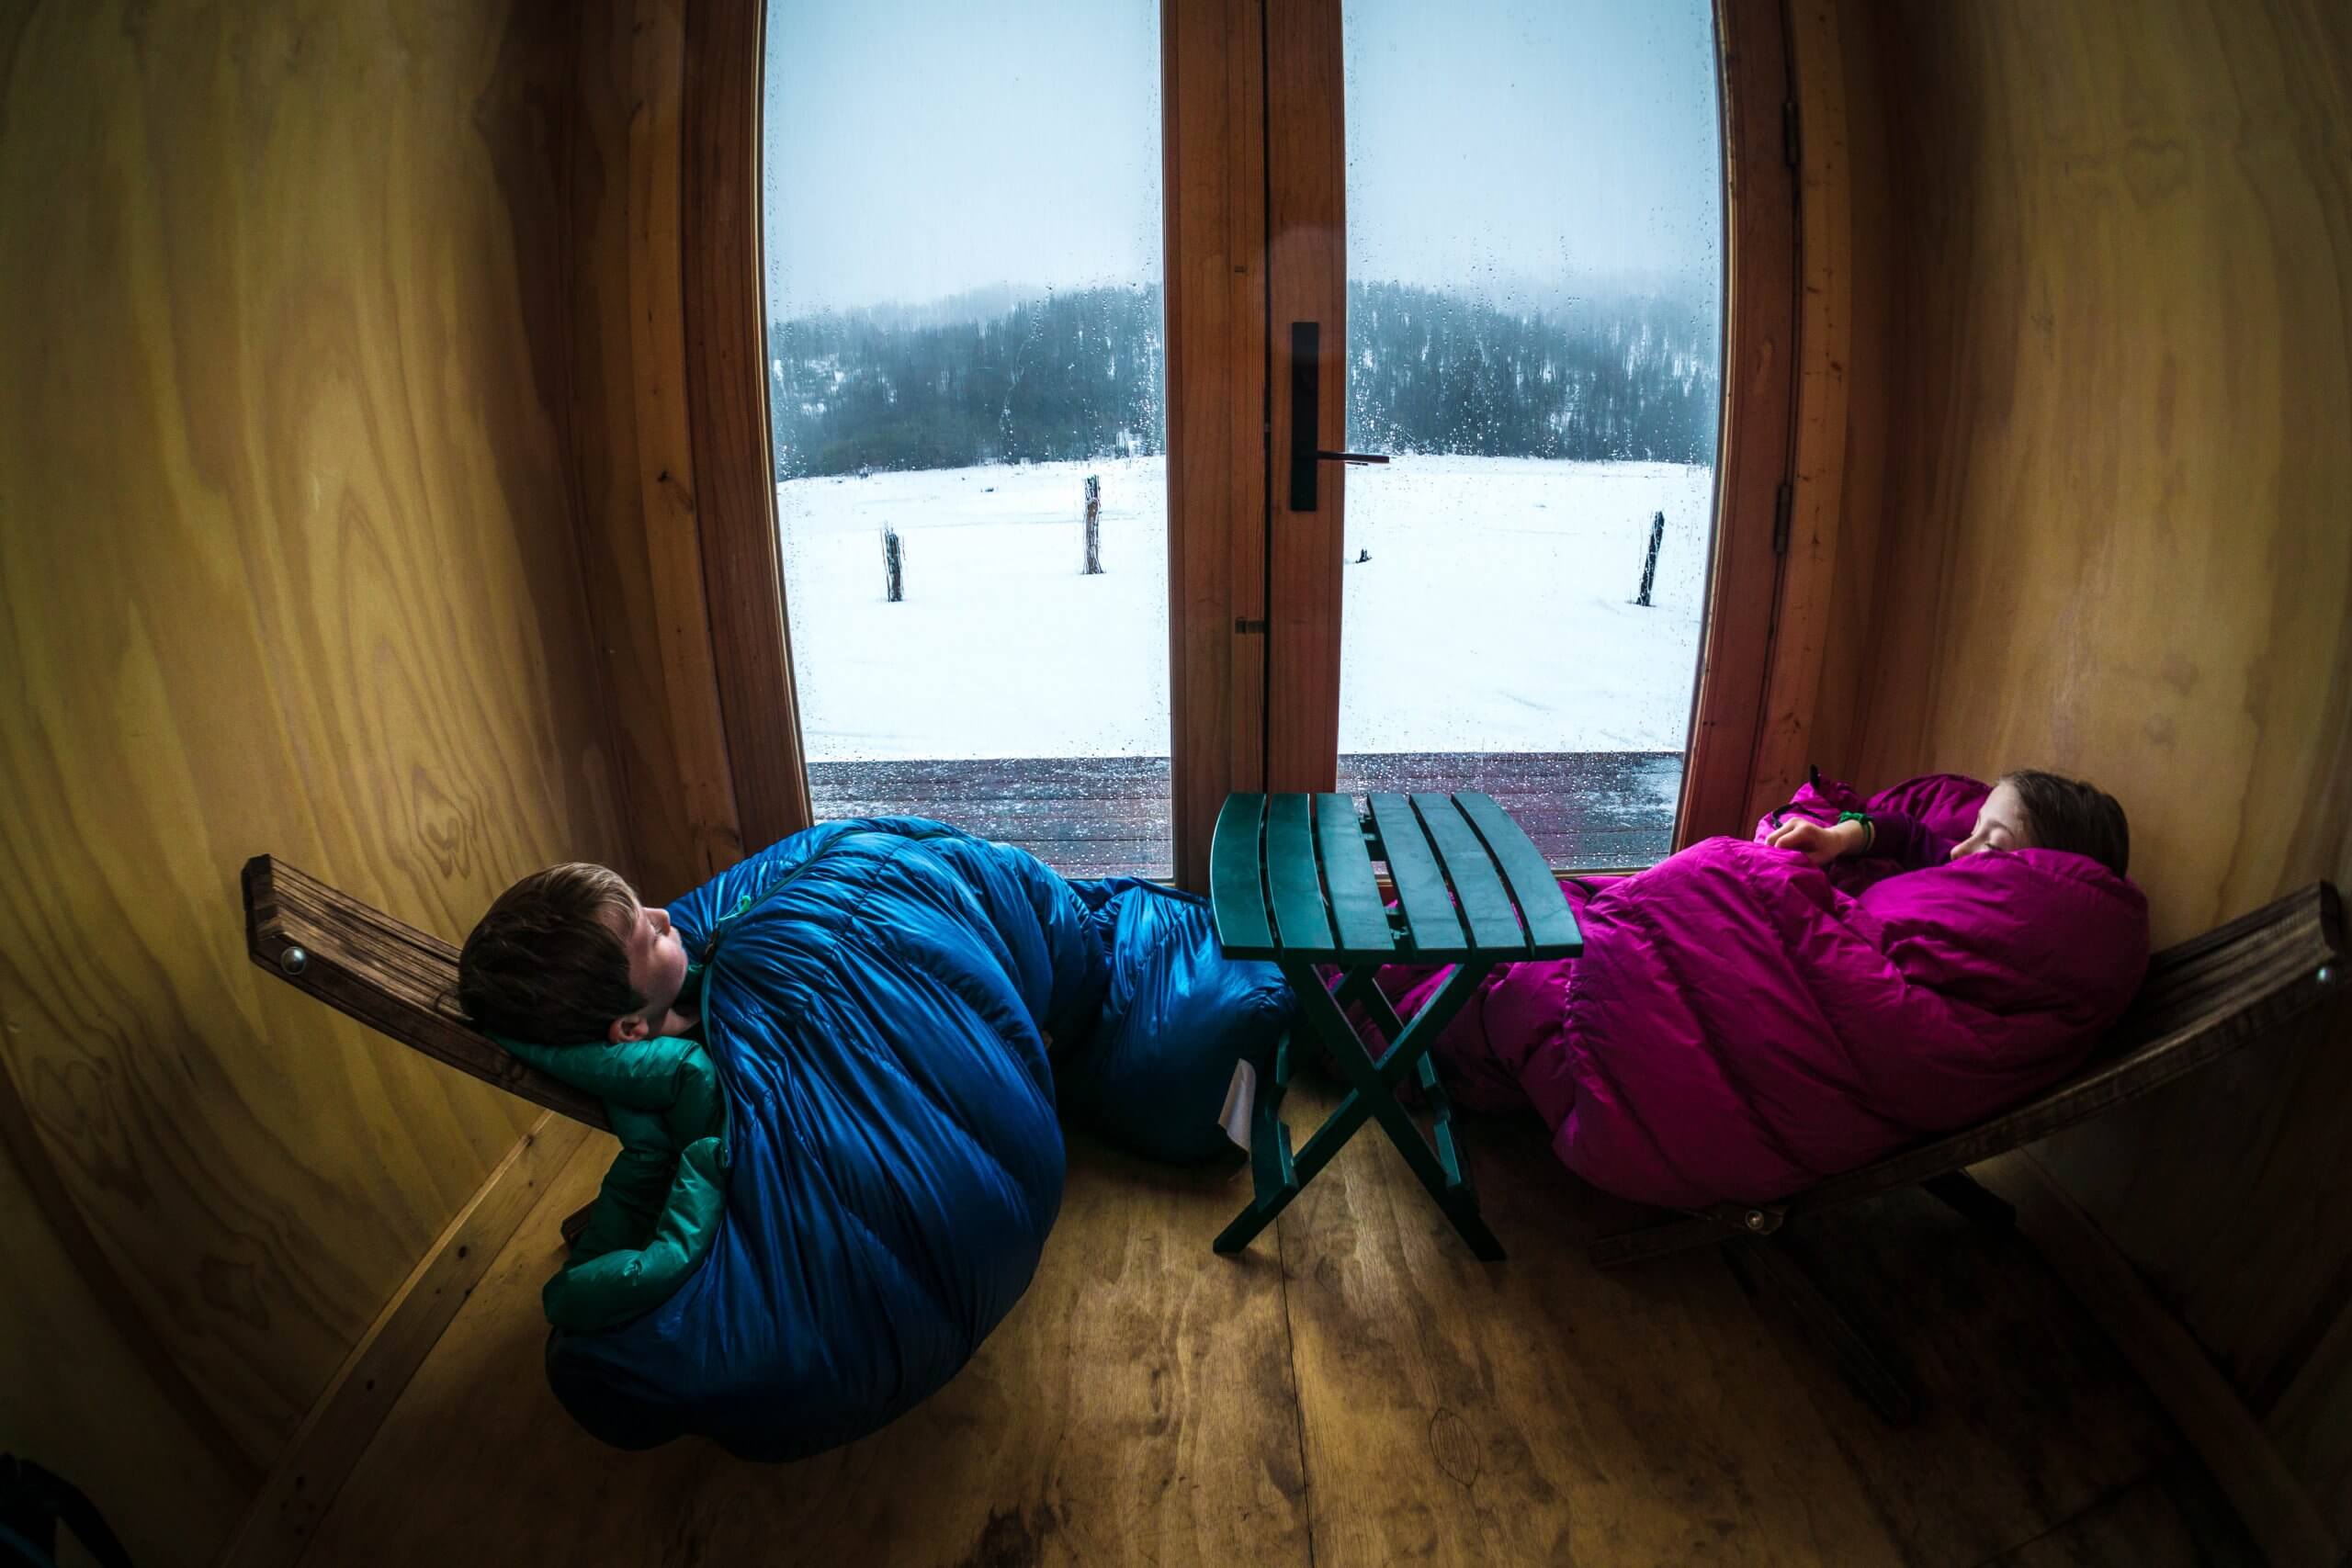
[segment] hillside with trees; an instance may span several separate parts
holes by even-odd
[[[776,470],[780,478],[1159,454],[1165,446],[1162,294],[1155,287],[1065,291],[1011,300],[1002,292],[972,298],[967,320],[941,308],[833,313],[771,325],[769,351]],[[1363,450],[1598,460],[1713,461],[1719,398],[1717,321],[1687,302],[1654,296],[1576,299],[1552,310],[1515,311],[1407,284],[1350,284],[1349,446]]]

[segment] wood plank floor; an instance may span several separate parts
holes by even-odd
[[[2056,1565],[2120,1562],[2170,1568],[2256,1562],[2240,1529],[2145,1393],[2034,1255],[1907,1194],[1822,1217],[1814,1250],[1918,1376],[1925,1413],[1904,1430],[1880,1426],[1771,1304],[1752,1300],[1719,1258],[1693,1254],[1606,1276],[1584,1264],[1579,1245],[1608,1205],[1558,1168],[1532,1120],[1469,1122],[1473,1169],[1510,1262],[1471,1260],[1376,1131],[1360,1136],[1243,1258],[1217,1258],[1207,1243],[1245,1196],[1241,1178],[1159,1169],[1074,1142],[1067,1203],[1032,1290],[960,1378],[891,1429],[797,1467],[748,1466],[699,1441],[634,1456],[603,1450],[572,1427],[545,1388],[537,1290],[557,1259],[557,1221],[593,1194],[611,1144],[599,1136],[569,1167],[446,1335],[323,1518],[306,1564],[731,1563],[1350,1565],[1388,1563]],[[1308,1122],[1332,1095],[1309,1082],[1293,1090],[1293,1116]]]
[[[809,765],[811,796],[818,821],[872,815],[923,815],[1027,849],[1067,875],[1169,875],[1172,865],[1170,763],[1168,758],[1077,758],[831,762]],[[1476,790],[1490,795],[1516,818],[1553,865],[1577,869],[1624,868],[1649,865],[1668,853],[1684,759],[1679,752],[1578,752],[1571,753],[1393,753],[1342,755],[1336,787],[1342,793]]]

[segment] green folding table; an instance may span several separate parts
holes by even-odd
[[[1297,994],[1299,1024],[1322,1044],[1351,1086],[1344,1100],[1295,1155],[1279,1108],[1290,1077],[1291,1036],[1282,1041],[1251,1116],[1252,1201],[1215,1240],[1220,1254],[1243,1250],[1367,1121],[1376,1121],[1476,1257],[1493,1261],[1506,1255],[1480,1215],[1449,1102],[1428,1054],[1439,1033],[1498,964],[1578,955],[1583,946],[1576,920],[1543,857],[1510,817],[1485,794],[1372,794],[1362,811],[1352,797],[1333,794],[1233,794],[1222,807],[1211,846],[1211,901],[1220,943],[1227,956],[1276,962]],[[1452,974],[1410,1021],[1401,1019],[1374,981],[1383,964],[1453,965]],[[1416,1075],[1432,1118],[1433,1146],[1395,1094],[1408,1074]],[[1360,1003],[1388,1046],[1376,1061],[1345,1015]],[[1398,897],[1396,910],[1385,907],[1374,863],[1385,861]],[[1340,985],[1329,988],[1318,966],[1340,969]]]

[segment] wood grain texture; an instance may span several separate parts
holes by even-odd
[[[1809,1267],[1857,1325],[1901,1360],[1918,1387],[1919,1413],[1907,1426],[1891,1428],[1871,1413],[1836,1370],[1828,1353],[1773,1300],[1758,1303],[1840,1450],[1862,1478],[1879,1518],[1898,1542],[1905,1568],[1970,1568],[2077,1515],[2179,1451],[2179,1438],[2094,1315],[2068,1300],[2064,1278],[2018,1239],[1972,1224],[1916,1190],[1813,1220],[1794,1237]]]
[[[235,1524],[238,1507],[259,1478],[203,1419],[189,1420],[190,1402],[169,1392],[152,1360],[142,1360],[138,1348],[156,1343],[141,1323],[119,1329],[81,1250],[54,1234],[51,1213],[17,1168],[26,1145],[12,1137],[0,1141],[0,1236],[6,1236],[9,1287],[0,1294],[0,1450],[31,1459],[82,1488],[108,1518],[137,1563],[197,1563]]]
[[[1814,759],[1814,704],[1818,694],[1836,581],[1849,422],[1846,372],[1852,347],[1852,244],[1841,15],[1838,0],[1794,0],[1788,10],[1790,55],[1799,141],[1798,206],[1799,274],[1794,442],[1790,531],[1780,573],[1757,754],[1743,818],[1750,821],[1792,797]]]
[[[1250,1255],[1216,1258],[1206,1247],[1242,1189],[1217,1176],[1147,1168],[1076,1142],[1063,1215],[1029,1294],[959,1380],[885,1434],[798,1466],[745,1467],[698,1443],[625,1456],[595,1447],[556,1408],[545,1387],[537,1287],[556,1260],[550,1227],[592,1190],[612,1144],[594,1135],[459,1314],[322,1522],[306,1564],[583,1559],[634,1562],[1191,1563],[1535,1562],[1819,1564],[1961,1568],[2050,1536],[2154,1473],[2195,1478],[2156,1408],[2088,1318],[2028,1252],[1980,1236],[1917,1195],[1847,1210],[1824,1235],[1840,1286],[1868,1302],[1917,1364],[1929,1399],[1917,1427],[1891,1432],[1713,1258],[1683,1258],[1623,1278],[1595,1275],[1579,1261],[1583,1233],[1611,1204],[1561,1170],[1533,1119],[1474,1123],[1470,1156],[1513,1260],[1473,1265],[1399,1160],[1375,1141],[1352,1145]],[[2154,1562],[2191,1561],[2211,1520],[2134,1524]],[[1295,1090],[1329,1108],[1329,1088],[1309,1079]]]
[[[2352,1384],[2352,1311],[2334,1312],[2318,1343],[2299,1361],[2291,1380],[2265,1415],[2265,1431],[2301,1480],[2339,1541],[2352,1541],[2352,1400],[2343,1391]]]
[[[577,479],[589,595],[612,716],[630,840],[628,873],[648,900],[668,901],[741,858],[741,841],[706,602],[691,433],[687,414],[681,188],[683,176],[684,0],[598,0],[577,10],[579,62],[569,171],[571,326],[573,340],[571,457]]]
[[[765,0],[685,0],[680,218],[684,246],[683,265],[686,418],[691,435],[703,581],[741,843],[760,849],[811,823],[779,549],[764,351],[766,310],[761,255],[759,159]]]
[[[1343,135],[1343,54],[1340,0],[1292,0],[1265,6],[1266,70],[1272,85],[1267,109],[1266,255],[1272,401],[1264,424],[1271,456],[1266,567],[1265,791],[1330,791],[1338,755],[1346,464],[1319,463],[1317,510],[1292,511],[1288,479],[1292,433],[1293,322],[1319,322],[1316,447],[1338,452],[1346,446],[1346,152]]]
[[[2264,1560],[2210,1477],[2192,1463],[2174,1461],[2052,1530],[1991,1561],[1984,1568],[2262,1568]]]
[[[1264,789],[1266,636],[1237,632],[1236,619],[1263,620],[1267,489],[1266,310],[1263,74],[1260,0],[1216,0],[1162,6],[1163,197],[1168,358],[1170,648],[1174,766],[1170,795],[1177,883],[1204,893],[1215,817],[1229,792]]]
[[[2238,1393],[2216,1372],[2175,1318],[2148,1292],[2144,1281],[2092,1221],[2028,1154],[2018,1153],[1980,1166],[1974,1173],[1986,1188],[2017,1208],[2020,1233],[2034,1242],[2175,1417],[2274,1568],[2335,1568],[2343,1548],[2263,1430],[2250,1418]]]
[[[589,1128],[546,1111],[491,1173],[473,1199],[456,1215],[384,1307],[290,1439],[219,1560],[220,1568],[259,1568],[299,1562],[322,1517],[420,1364],[556,1176],[589,1137]]]
[[[1717,468],[1716,524],[1688,769],[1683,782],[1678,843],[1748,829],[1744,819],[1763,714],[1779,565],[1772,549],[1777,494],[1791,468],[1792,412],[1797,370],[1797,223],[1794,176],[1784,157],[1782,109],[1792,92],[1782,7],[1774,0],[1718,0],[1717,16],[1723,114],[1725,226],[1724,405]]]
[[[2336,437],[2352,413],[2352,81],[2314,4],[2168,4],[2048,9],[1875,7],[1892,155],[1901,172],[1896,255],[1903,344],[1871,664],[1860,766],[1876,777],[1927,759],[1984,770],[2037,761],[2092,774],[2133,812],[2135,865],[2155,894],[2159,942],[2209,926],[2300,883],[2341,872],[2352,806],[2341,766],[2352,739],[2352,532],[2343,527],[2352,455]]]
[[[1026,1563],[1306,1564],[1306,1508],[1278,1271],[1270,1259],[1217,1259],[1206,1247],[1238,1190],[1216,1174],[1161,1170],[1078,1143],[1059,1220],[1029,1292],[953,1383],[880,1435],[788,1467],[744,1464],[699,1441],[630,1455],[602,1448],[571,1425],[546,1389],[538,1289],[556,1263],[556,1220],[592,1193],[614,1145],[593,1136],[460,1314],[328,1515],[303,1562],[317,1567],[427,1562]]]
[[[1883,520],[1894,368],[1892,303],[1894,202],[1875,38],[1865,8],[1842,3],[1838,9],[1847,218],[1849,331],[1846,343],[1844,469],[1839,487],[1839,513],[1817,694],[1808,721],[1810,759],[1832,777],[1849,777],[1857,762],[1860,724],[1855,706],[1871,653],[1866,637],[1877,598],[1876,576]],[[1808,41],[1807,63],[1820,57]],[[1800,93],[1810,91],[1801,69]]]
[[[1858,779],[2041,764],[2088,777],[2119,795],[2132,817],[2134,876],[2148,889],[2160,943],[2315,879],[2352,877],[2352,451],[2341,435],[2352,423],[2352,18],[2323,0],[2067,6],[1849,6],[1849,72],[1874,73],[1875,126],[1849,118],[1852,142],[1878,141],[1889,343],[1879,386],[1851,401],[1886,411],[1882,482],[1849,484],[1846,525],[1871,538],[1867,609],[1837,627],[1818,711],[1846,714],[1847,757]],[[2352,1305],[2352,1152],[2339,1132],[2352,1089],[2352,1021],[2339,1012],[2263,1052],[2047,1145],[2041,1157],[2191,1330],[2258,1416],[2268,1416]],[[2288,1456],[2314,1498],[2341,1496],[2346,1455],[2298,1418]],[[2300,1395],[2305,1411],[2352,1403],[2352,1366],[2328,1391]]]
[[[248,954],[259,969],[439,1063],[594,1128],[607,1126],[602,1100],[521,1061],[468,1022],[458,1002],[458,947],[374,910],[270,856],[255,856],[243,870]]]
[[[458,936],[511,877],[558,858],[618,859],[621,848],[562,450],[564,323],[537,299],[560,266],[563,110],[571,63],[561,8],[537,2],[397,12],[281,1],[238,7],[10,6],[0,44],[0,859],[13,893],[0,917],[0,1051],[49,1159],[153,1338],[231,1434],[225,1452],[176,1454],[164,1468],[192,1477],[269,1462],[401,1278],[527,1122],[527,1109],[363,1031],[251,967],[238,951],[237,866],[273,848],[428,930]],[[118,1416],[54,1382],[0,1391],[14,1444],[72,1452]],[[165,1486],[108,1503],[134,1535],[165,1535],[186,1494]],[[201,1559],[220,1504],[208,1500],[158,1562]]]
[[[23,1280],[37,1300],[44,1291],[92,1301],[97,1309],[95,1336],[86,1331],[78,1337],[101,1339],[145,1371],[151,1393],[160,1395],[195,1445],[226,1478],[225,1493],[232,1497],[260,1483],[263,1468],[171,1354],[167,1340],[153,1331],[137,1297],[89,1224],[62,1169],[44,1142],[5,1059],[0,1059],[0,1145],[10,1163],[12,1218],[42,1233],[26,1237],[24,1247],[36,1263],[56,1259],[62,1268],[30,1268]],[[40,1438],[96,1438],[97,1432],[69,1429],[62,1434],[40,1431],[41,1417],[56,1412],[28,1401],[23,1412],[10,1411],[28,1428],[13,1447],[27,1451]]]
[[[1903,1563],[1962,1568],[2045,1530],[2171,1451],[2159,1414],[2050,1277],[1965,1235],[1929,1201],[1897,1195],[1823,1221],[1838,1283],[1877,1314],[1874,1328],[1909,1354],[1926,1396],[1919,1424],[1887,1429],[1772,1308],[1751,1302],[1716,1257],[1683,1257],[1624,1274],[1600,1274],[1581,1256],[1604,1204],[1559,1168],[1534,1120],[1474,1118],[1464,1135],[1487,1216],[1512,1255],[1502,1266],[1475,1263],[1394,1154],[1372,1139],[1351,1146],[1293,1204],[1279,1228],[1302,1404],[1317,1562]]]

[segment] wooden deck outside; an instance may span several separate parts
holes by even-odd
[[[1172,867],[1170,761],[1164,757],[911,761],[811,764],[810,787],[818,820],[872,815],[923,815],[1028,849],[1068,875],[1169,875]],[[1638,868],[1668,853],[1684,761],[1680,752],[1382,753],[1340,756],[1337,788],[1343,793],[1477,790],[1490,795],[1518,821],[1554,866],[1575,869]]]

